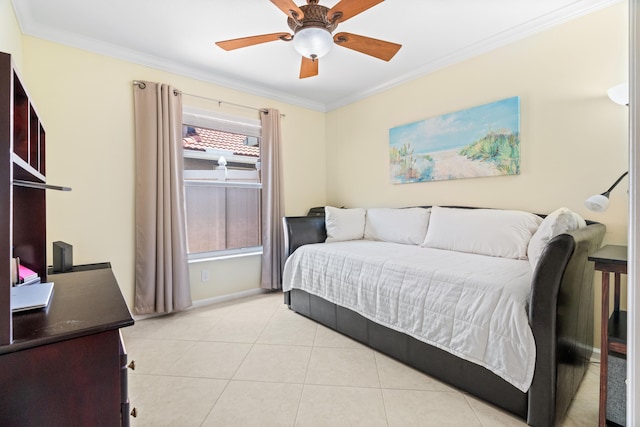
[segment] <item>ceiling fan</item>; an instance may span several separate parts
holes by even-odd
[[[295,50],[302,55],[300,74],[301,79],[318,75],[318,59],[329,52],[333,43],[383,60],[388,61],[398,52],[402,45],[359,35],[343,32],[332,35],[338,24],[351,18],[380,3],[385,0],[340,0],[332,9],[318,4],[318,0],[307,0],[307,4],[298,7],[292,0],[269,0],[288,16],[287,23],[294,34],[283,32],[246,37],[216,42],[218,46],[227,51],[273,41],[280,40],[293,43]]]

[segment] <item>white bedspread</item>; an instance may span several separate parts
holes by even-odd
[[[305,245],[297,249],[287,260],[283,275],[283,290],[301,289],[356,312],[376,322],[409,335],[487,368],[524,392],[528,390],[532,380],[536,355],[534,338],[528,323],[528,305],[532,272],[528,260],[516,260],[376,241],[359,240],[352,241]]]

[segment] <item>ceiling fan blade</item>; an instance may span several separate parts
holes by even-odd
[[[339,32],[334,37],[334,42],[339,45],[389,62],[402,46],[402,45],[395,43],[385,41],[354,34],[343,32]]]
[[[301,79],[311,77],[318,75],[318,64],[319,60],[317,59],[313,60],[303,56],[302,59],[299,78]]]
[[[286,14],[293,19],[301,21],[304,17],[304,12],[291,0],[272,0],[270,1]],[[295,12],[296,16],[293,16]]]
[[[383,0],[341,0],[327,12],[327,16],[330,21],[333,20],[335,13],[340,12],[342,15],[338,18],[338,22],[343,22],[382,2]]]
[[[227,51],[259,44],[274,41],[292,38],[291,34],[284,32],[280,33],[274,33],[240,38],[223,41],[216,42],[215,44],[221,48]]]

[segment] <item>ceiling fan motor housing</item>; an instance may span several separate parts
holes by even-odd
[[[293,38],[294,48],[302,55],[313,60],[321,57],[327,54],[333,45],[333,39],[331,32],[337,27],[337,19],[329,20],[328,16],[329,8],[312,2],[308,2],[310,3],[299,7],[305,15],[302,21],[289,17],[287,21],[289,26],[295,34]]]
[[[313,3],[309,4],[300,6],[300,9],[304,12],[304,17],[302,21],[296,20],[290,17],[287,19],[287,23],[290,28],[295,33],[304,28],[315,27],[326,29],[331,34],[337,26],[337,18],[330,21],[328,16],[329,8]]]

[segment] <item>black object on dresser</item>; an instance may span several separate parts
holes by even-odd
[[[65,242],[60,241],[56,241],[52,243],[53,251],[53,270],[56,272],[66,272],[71,270],[73,265],[73,246]]]

